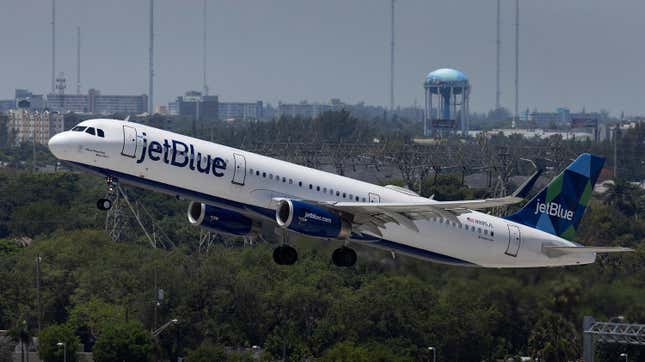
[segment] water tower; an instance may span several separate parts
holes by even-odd
[[[445,137],[451,134],[455,134],[459,128],[462,135],[466,135],[468,130],[468,116],[470,85],[467,76],[462,72],[458,70],[447,68],[443,68],[431,72],[426,76],[424,84],[425,96],[424,135],[430,137]]]

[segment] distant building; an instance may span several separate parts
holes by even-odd
[[[50,138],[54,135],[64,130],[64,116],[59,113],[46,111],[40,112],[34,111],[30,111],[26,109],[14,109],[9,112],[8,129],[12,135],[11,139],[17,144],[24,142],[30,142],[34,139],[36,143],[46,145]]]
[[[147,95],[104,95],[95,89],[90,89],[87,95],[72,95],[56,93],[47,95],[47,107],[49,110],[63,113],[68,112],[84,113],[103,114],[122,113],[127,114],[139,114],[147,112],[148,99]]]
[[[218,120],[218,96],[202,96],[201,92],[193,91],[187,91],[184,96],[177,97],[175,105],[169,104],[169,111],[172,112],[175,107],[177,115],[187,117],[193,120]]]
[[[14,107],[20,107],[20,103],[24,104],[28,103],[28,107],[22,107],[24,108],[28,108],[32,110],[43,110],[45,107],[44,95],[34,94],[30,91],[26,89],[15,89]]]
[[[278,103],[277,117],[287,116],[290,117],[315,118],[326,112],[333,111],[337,108],[335,105],[329,104],[309,103],[305,101],[299,103]]]
[[[148,112],[148,96],[144,94],[142,95],[102,95],[98,90],[90,89],[88,93],[88,108],[90,113],[101,114],[119,113],[132,114],[139,114]]]
[[[16,108],[16,104],[15,100],[11,99],[7,100],[0,100],[0,113],[4,113],[12,109]]]
[[[47,107],[50,111],[61,112],[89,113],[89,108],[88,95],[77,95],[55,94],[47,94]]]
[[[232,119],[239,120],[259,120],[263,118],[263,103],[262,101],[255,102],[223,102],[219,103],[219,120],[228,120]]]

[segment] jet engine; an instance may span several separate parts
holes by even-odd
[[[279,201],[278,207],[276,211],[276,219],[277,223],[280,227],[289,229],[309,236],[321,238],[334,238],[343,239],[347,237],[351,234],[351,224],[339,215],[331,211],[321,207],[297,200],[284,199]]]
[[[190,224],[219,232],[241,236],[248,235],[253,230],[253,221],[249,218],[237,212],[197,202],[191,202],[188,208],[187,216]]]

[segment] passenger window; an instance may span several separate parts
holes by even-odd
[[[249,170],[249,174],[251,174],[252,175],[254,171],[252,168],[250,169]]]
[[[487,235],[488,235],[488,230],[486,229],[484,229],[484,234]]]
[[[313,185],[311,184],[309,184],[309,188],[310,190],[313,189]]]
[[[362,200],[362,202],[366,202],[366,198],[363,197]]]
[[[81,132],[85,130],[87,128],[83,126],[77,126],[73,128],[72,131]]]
[[[480,228],[478,228],[478,233],[482,233],[482,229]]]
[[[293,180],[291,179],[289,179],[289,184],[293,184]]]
[[[491,236],[494,236],[494,232],[492,230],[490,233]]]
[[[353,199],[353,195],[351,194],[349,194],[349,198],[350,200]]]
[[[283,177],[282,180],[283,183],[286,183],[286,177]]]
[[[298,183],[299,187],[302,187],[302,181],[299,181]]]
[[[86,133],[93,135],[95,135],[95,129],[93,127],[89,127],[86,129]]]
[[[256,171],[256,176],[259,176],[260,174],[260,173],[257,169]]]
[[[273,175],[271,172],[269,175],[270,180],[271,179],[273,179]]]
[[[316,186],[316,191],[320,192],[318,191],[320,191],[320,186]]]
[[[356,203],[357,202],[359,201],[359,197],[357,195],[355,198]]]
[[[340,196],[340,192],[338,191],[336,191],[336,195],[337,197]]]
[[[263,172],[262,175],[263,178],[266,178],[266,172]]]
[[[96,129],[97,135],[102,138],[104,138],[104,131],[101,129]]]
[[[343,193],[342,197],[345,198],[346,198],[346,193]]]
[[[323,193],[327,193],[327,188],[325,188],[327,187],[323,188]]]

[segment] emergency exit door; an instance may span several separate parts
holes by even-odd
[[[509,235],[509,242],[505,254],[511,256],[516,257],[520,248],[521,240],[520,230],[518,226],[512,225],[508,225]]]
[[[234,174],[232,182],[239,185],[244,185],[245,181],[246,171],[246,165],[245,156],[238,154],[234,154]]]
[[[124,141],[122,150],[121,154],[125,156],[132,157],[134,158],[136,154],[137,144],[137,136],[136,129],[130,126],[123,125],[123,129]]]

